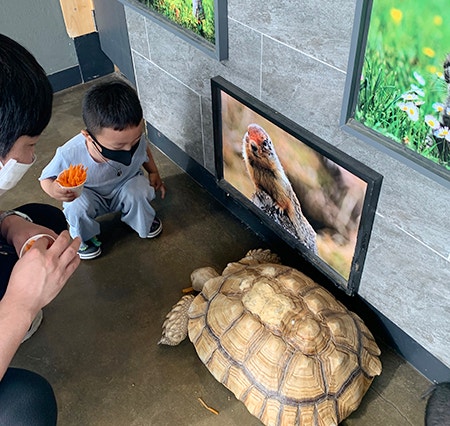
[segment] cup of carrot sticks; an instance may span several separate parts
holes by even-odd
[[[63,188],[71,191],[75,193],[77,197],[81,194],[87,177],[87,167],[84,167],[82,164],[74,165],[71,164],[68,168],[62,171],[57,177],[56,182]]]
[[[47,245],[47,250],[52,245],[55,240],[55,238],[48,234],[38,234],[29,238],[23,245],[21,249],[19,254],[19,258],[20,258],[32,247],[36,240],[40,239],[41,238],[46,238],[48,242]]]

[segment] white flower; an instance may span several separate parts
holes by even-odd
[[[434,110],[438,112],[442,112],[444,110],[445,106],[445,105],[441,103],[435,102],[432,106]]]
[[[418,99],[418,98],[417,94],[409,92],[408,92],[401,95],[401,98],[406,101],[413,101]]]
[[[419,117],[419,110],[417,106],[412,102],[409,102],[405,103],[401,102],[396,105],[401,109],[401,110],[407,113],[409,118],[413,121],[417,121]]]
[[[435,135],[436,136],[440,138],[445,138],[447,139],[449,137],[450,131],[448,127],[447,126],[443,126],[438,129],[436,129],[434,133]]]
[[[426,115],[425,117],[425,121],[428,126],[429,126],[434,130],[440,128],[440,124],[439,122],[434,116],[430,115]]]

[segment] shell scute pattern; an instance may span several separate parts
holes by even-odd
[[[249,411],[251,413],[257,417],[261,419],[261,413],[265,404],[267,397],[261,390],[256,387],[252,385],[242,393],[242,398],[240,399],[245,405]],[[235,396],[239,399],[239,398],[235,392]]]
[[[347,313],[347,309],[327,291],[323,288],[319,287],[317,284],[313,283],[313,285],[308,292],[302,295],[303,300],[311,311],[316,315],[326,315],[327,312],[342,312]]]
[[[221,338],[229,328],[230,329],[238,318],[241,318],[244,310],[243,306],[239,301],[232,298],[229,298],[219,292],[210,303],[206,316],[208,325],[211,329],[212,333],[219,338]],[[209,318],[213,318],[210,321]]]
[[[245,312],[239,319],[232,328],[230,328],[221,340],[219,350],[224,350],[231,360],[244,363],[248,359],[249,351],[255,341],[257,342],[264,330],[263,325],[252,316]],[[248,343],[245,345],[241,344],[244,342]]]
[[[256,377],[261,387],[270,393],[278,392],[282,379],[282,371],[279,370],[279,365],[285,365],[286,361],[286,354],[287,346],[284,341],[269,333],[260,333],[260,338],[258,338],[258,345],[254,345],[254,350],[248,351],[247,357],[245,364],[247,374],[254,381]]]
[[[283,375],[283,381],[280,390],[280,394],[284,396],[285,400],[290,402],[291,405],[297,405],[297,403],[307,403],[318,398],[323,395],[326,389],[326,385],[322,373],[320,364],[316,358],[308,356],[298,351],[292,354]]]
[[[348,314],[339,312],[340,313],[331,314],[325,319],[326,323],[329,328],[331,333],[334,337],[336,344],[349,348],[356,348],[358,344],[359,333],[355,323],[351,318],[349,318]]]
[[[212,334],[202,332],[204,333],[199,334],[195,342],[195,347],[199,356],[203,363],[207,365],[215,352],[217,348],[217,344]],[[189,331],[189,338],[191,338],[191,334]]]
[[[343,384],[342,378],[349,378],[354,376],[359,371],[359,364],[357,355],[353,352],[339,349],[333,345],[329,345],[325,351],[319,355],[320,364],[326,373],[326,380],[327,392],[332,395],[338,395],[342,388]]]
[[[211,356],[205,363],[209,370],[212,374],[219,382],[223,383],[227,382],[230,372],[231,364],[228,356],[223,352],[215,350],[211,355]],[[250,383],[241,383],[241,386],[248,386]]]
[[[219,276],[219,277],[214,278],[207,281],[207,285],[204,286],[201,293],[206,300],[212,300],[214,297],[219,291],[222,285],[224,280],[223,277]]]
[[[252,387],[252,382],[249,376],[243,374],[242,370],[237,366],[234,365],[230,367],[227,377],[225,381],[223,382],[227,388],[236,390],[235,395],[238,399],[241,399],[248,389]]]

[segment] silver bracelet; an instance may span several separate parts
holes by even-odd
[[[5,218],[11,215],[16,215],[30,222],[32,222],[32,219],[27,215],[19,211],[15,210],[7,210],[0,214],[0,228],[2,223]]]

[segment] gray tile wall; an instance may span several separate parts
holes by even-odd
[[[383,175],[384,180],[371,241],[360,287],[360,295],[450,368],[450,214],[450,191],[366,143],[343,132],[339,125],[354,16],[355,0],[335,0],[321,3],[314,0],[283,0],[275,2],[266,0],[228,0],[229,60],[219,63],[127,6],[126,13],[138,89],[143,105],[146,120],[194,159],[213,173],[214,166],[209,78],[220,75],[301,125]]]

